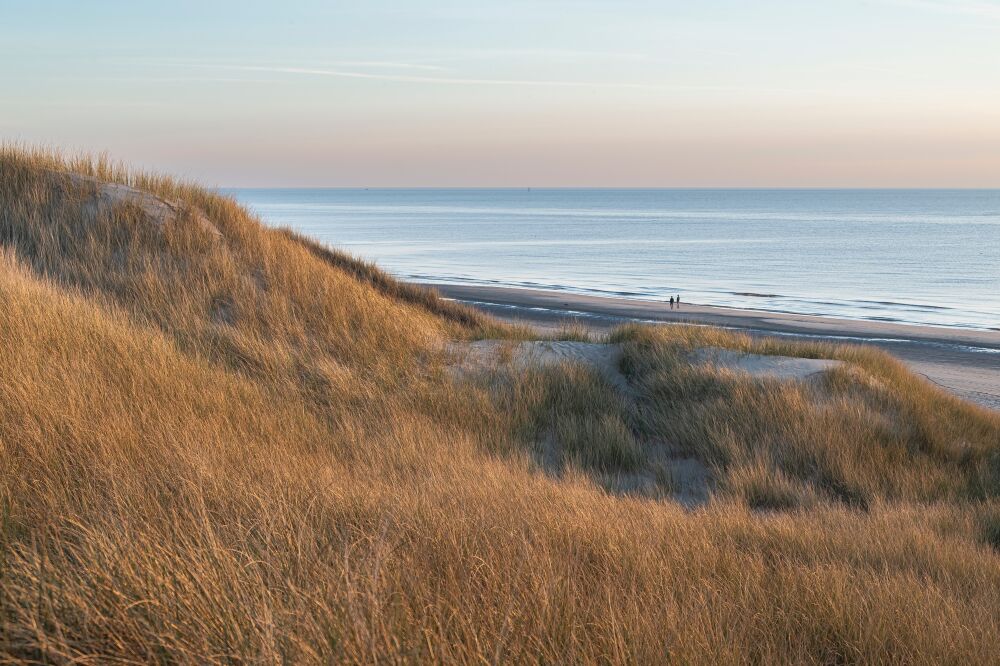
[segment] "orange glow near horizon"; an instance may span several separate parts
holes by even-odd
[[[389,0],[352,7],[305,1],[292,8],[207,6],[196,26],[164,8],[138,8],[126,14],[114,3],[66,4],[61,14],[32,7],[6,10],[0,25],[0,139],[94,152],[221,186],[898,187],[1000,187],[1000,2],[878,0],[830,4],[777,1],[765,3],[622,3],[527,2],[412,5]]]

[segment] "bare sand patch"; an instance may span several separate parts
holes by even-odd
[[[804,380],[815,375],[843,365],[842,361],[827,359],[815,359],[781,356],[750,354],[722,348],[709,347],[696,350],[691,356],[693,364],[710,366],[714,368],[744,373],[756,378],[766,378],[784,380]]]
[[[455,368],[462,373],[487,370],[505,362],[522,369],[553,366],[565,363],[579,363],[595,371],[612,385],[628,395],[633,389],[619,368],[622,352],[620,345],[614,344],[571,341],[532,341],[518,342],[499,340],[482,340],[470,343],[452,345],[451,350],[456,356]],[[750,354],[728,349],[710,347],[696,350],[689,357],[692,364],[745,373],[753,377],[786,380],[802,380],[843,365],[841,361],[833,360]]]
[[[222,236],[215,225],[200,211],[186,206],[181,203],[158,197],[148,192],[119,183],[106,182],[80,174],[52,172],[53,178],[67,189],[86,193],[89,199],[82,202],[82,210],[88,215],[95,218],[111,212],[117,207],[128,205],[137,206],[155,226],[161,227],[171,223],[187,213],[203,229],[215,237]]]
[[[644,468],[636,472],[600,475],[599,482],[608,491],[616,494],[669,499],[687,508],[694,508],[709,503],[715,484],[712,471],[705,463],[696,457],[654,447],[656,449],[650,453],[650,461]]]
[[[451,349],[458,361],[454,367],[461,373],[484,371],[508,361],[515,367],[522,369],[556,366],[565,363],[579,363],[595,371],[613,386],[626,393],[632,390],[619,368],[622,353],[620,345],[571,341],[534,341],[518,342],[499,340],[483,340],[470,343],[452,345]]]

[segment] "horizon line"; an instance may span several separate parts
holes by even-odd
[[[313,186],[303,185],[256,185],[225,185],[209,186],[221,190],[423,190],[504,190],[519,191],[542,190],[670,190],[701,190],[706,191],[725,190],[762,191],[772,190],[791,191],[1000,191],[1000,184],[993,186],[779,186],[613,186],[595,185],[577,186],[573,185],[559,186],[517,186],[469,185],[454,186],[448,185],[320,185]]]

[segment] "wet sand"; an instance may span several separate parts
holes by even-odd
[[[600,332],[629,321],[706,324],[741,330],[753,335],[787,336],[840,343],[870,344],[885,349],[931,381],[965,399],[993,409],[1000,409],[1000,331],[982,331],[810,316],[716,307],[682,303],[680,309],[671,310],[667,303],[526,289],[461,285],[424,285],[435,288],[444,297],[467,303],[504,319],[545,328],[555,328],[567,322],[583,324]]]

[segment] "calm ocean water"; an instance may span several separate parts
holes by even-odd
[[[1000,328],[1000,190],[760,190],[360,189],[242,189],[229,191],[272,224],[291,227],[364,258],[405,279],[434,282],[518,286],[662,300],[679,292],[687,302],[788,312],[972,328]]]

